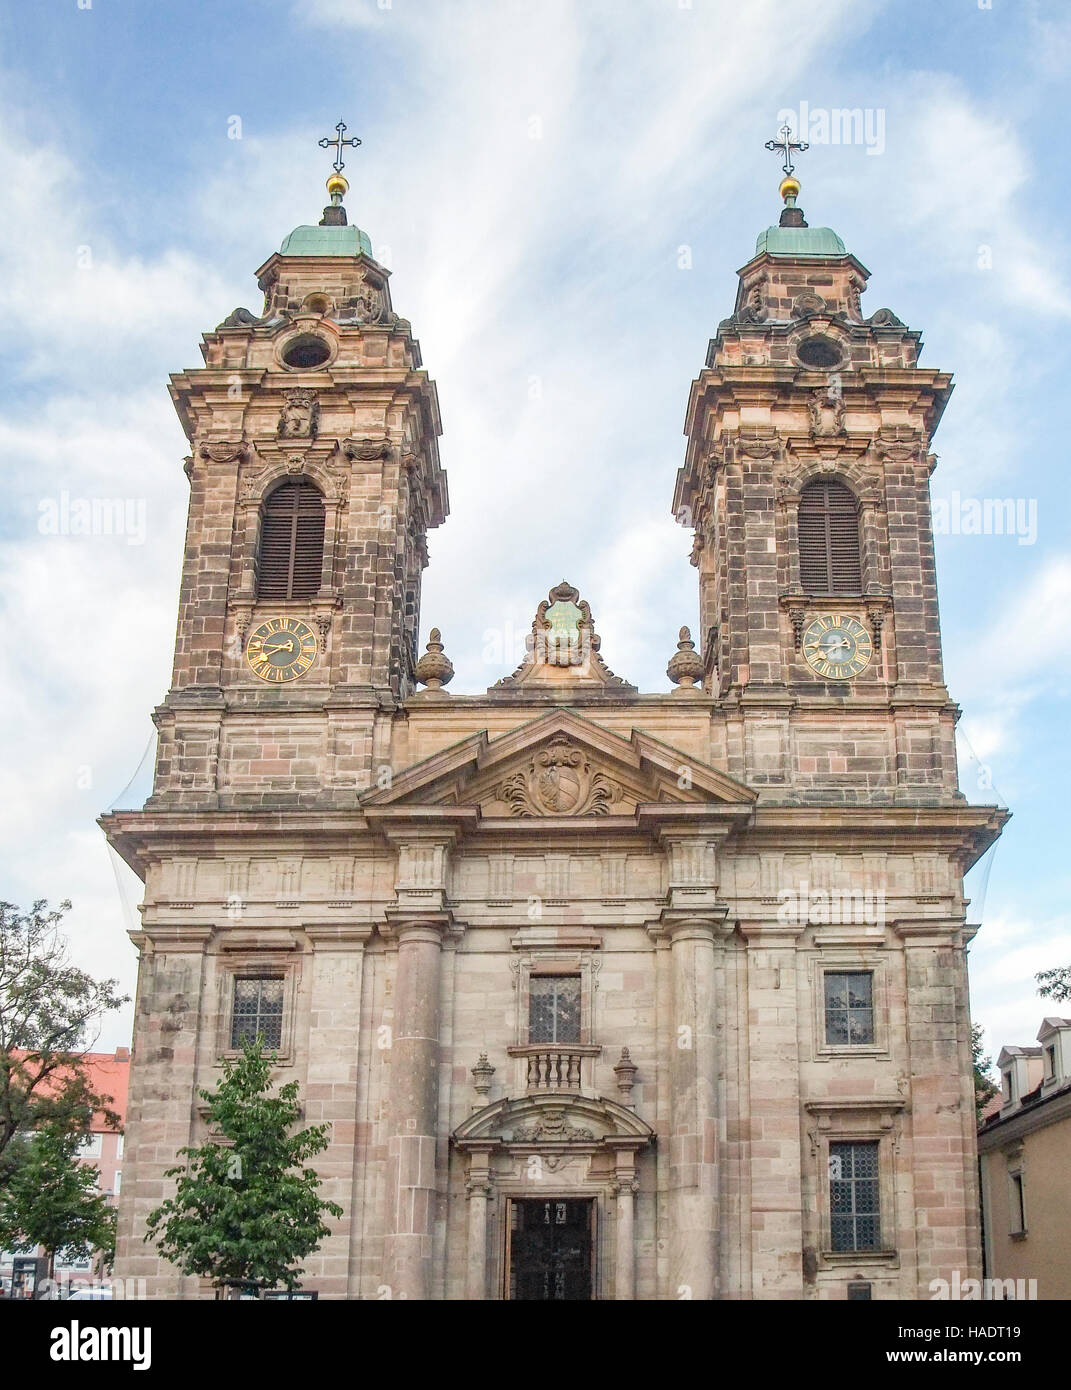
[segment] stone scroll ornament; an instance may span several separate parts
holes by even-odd
[[[617,691],[634,691],[635,687],[611,671],[599,653],[601,639],[595,631],[589,604],[580,598],[579,591],[564,580],[549,591],[548,598],[539,604],[526,645],[525,658],[513,673],[495,683],[491,690],[514,687],[521,684],[542,682],[558,668],[574,668],[577,682],[613,688]]]
[[[607,815],[616,790],[613,784],[602,772],[593,770],[585,753],[563,735],[558,735],[530,761],[527,768],[512,775],[496,791],[496,797],[509,804],[511,815],[525,817],[548,815]]]

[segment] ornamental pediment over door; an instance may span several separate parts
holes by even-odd
[[[474,1143],[486,1146],[490,1141],[499,1146],[522,1145],[527,1149],[544,1146],[562,1150],[590,1151],[603,1146],[612,1147],[622,1143],[634,1148],[644,1147],[655,1137],[652,1128],[632,1110],[606,1098],[557,1095],[498,1100],[475,1112],[458,1126],[452,1137],[456,1146],[462,1150]]]
[[[714,803],[748,806],[756,800],[754,791],[697,759],[634,729],[626,739],[566,709],[558,709],[491,741],[484,731],[410,768],[395,778],[392,788],[365,795],[361,804],[370,809],[411,806],[462,806],[478,808],[481,817],[514,818],[633,816],[639,807],[652,804],[703,805]]]

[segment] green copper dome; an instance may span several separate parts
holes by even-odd
[[[284,239],[279,252],[284,255],[352,257],[362,254],[372,257],[372,247],[368,235],[356,226],[342,226],[304,225],[296,228]]]
[[[767,254],[800,257],[839,257],[847,254],[844,243],[832,229],[827,227],[786,227],[775,225],[768,228],[758,236],[755,255]]]

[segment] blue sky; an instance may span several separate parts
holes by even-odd
[[[964,756],[964,789],[973,800],[1004,799],[1016,813],[989,869],[983,928],[972,951],[974,1006],[992,1045],[1032,1041],[1046,1006],[1034,995],[1033,971],[1071,959],[1066,807],[1071,636],[1071,550],[1065,498],[1068,199],[1061,102],[1071,61],[1071,14],[1059,0],[812,1],[634,0],[475,0],[229,0],[225,5],[157,0],[41,0],[0,13],[0,179],[7,195],[0,250],[0,446],[9,492],[0,527],[0,602],[12,644],[0,687],[0,712],[15,735],[1,769],[5,898],[71,897],[74,957],[133,986],[135,898],[93,823],[135,773],[152,731],[148,713],[167,691],[187,490],[180,463],[187,449],[166,393],[167,373],[199,362],[198,338],[238,304],[260,309],[253,273],[295,224],[318,220],[329,161],[315,142],[342,116],[365,143],[347,159],[348,208],[391,270],[394,307],[412,321],[440,393],[453,516],[431,539],[422,628],[442,627],[460,691],[480,691],[511,667],[500,648],[526,629],[545,590],[565,575],[590,600],[610,667],[644,689],[662,689],[678,626],[696,621],[697,596],[686,536],[669,514],[687,393],[759,232],[777,216],[778,161],[763,149],[783,110],[861,108],[882,124],[881,144],[814,144],[797,162],[808,221],[833,226],[872,273],[865,311],[886,305],[925,336],[923,363],[953,371],[958,384],[936,440],[935,496],[1036,502],[1037,539],[965,534],[937,538],[948,686],[965,711],[961,729],[986,770]],[[144,535],[41,535],[41,507],[68,497],[129,499]],[[102,1043],[125,1042],[130,1012],[108,1024]]]

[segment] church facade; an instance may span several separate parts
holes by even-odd
[[[920,337],[887,309],[863,316],[866,271],[830,229],[807,227],[786,177],[782,220],[762,234],[687,402],[687,447],[671,505],[693,538],[701,627],[679,633],[668,693],[642,693],[608,668],[596,630],[598,597],[561,582],[534,598],[526,658],[482,695],[450,695],[451,666],[437,630],[417,657],[426,537],[448,514],[436,391],[365,234],[346,222],[339,176],[321,225],[295,229],[258,273],[263,313],[236,310],[202,341],[203,366],[171,377],[171,394],[189,440],[190,505],[172,688],[154,715],[159,741],[153,792],[143,809],[104,816],[108,839],[146,883],[116,1275],[146,1279],[151,1297],[209,1297],[143,1240],[179,1148],[207,1137],[197,1088],[214,1086],[220,1060],[259,1033],[278,1053],[278,1079],[299,1081],[306,1122],[332,1126],[318,1169],[343,1215],[303,1273],[321,1299],[924,1299],[934,1278],[978,1277],[980,1262],[963,875],[1000,833],[1003,812],[968,804],[957,785],[954,706],[944,685],[929,500],[930,442],[952,388],[948,374],[919,366]]]

